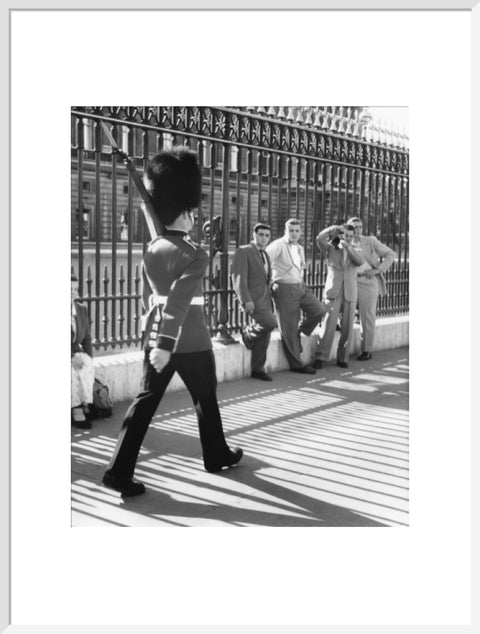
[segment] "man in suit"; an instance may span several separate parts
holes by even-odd
[[[277,325],[270,293],[271,271],[271,263],[265,249],[270,239],[271,229],[268,224],[258,223],[254,226],[252,243],[238,248],[233,257],[231,270],[234,290],[245,313],[251,317],[251,321],[242,332],[242,338],[246,347],[252,350],[251,365],[251,377],[270,382],[273,378],[265,372],[265,361],[272,331]]]
[[[144,181],[158,219],[166,228],[165,232],[149,244],[142,263],[145,277],[151,290],[150,309],[144,334],[144,360],[141,390],[127,411],[114,452],[103,478],[103,484],[120,492],[126,497],[142,494],[146,487],[133,479],[136,461],[146,432],[165,391],[174,373],[178,372],[190,393],[196,409],[204,466],[208,472],[215,472],[238,463],[244,453],[239,448],[231,450],[226,443],[216,396],[216,382],[215,365],[211,341],[204,316],[202,283],[208,263],[208,254],[192,241],[188,233],[194,226],[193,209],[199,205],[201,190],[201,172],[197,155],[183,146],[167,151],[162,151],[149,162],[144,177]]]
[[[384,274],[390,267],[397,257],[394,251],[373,236],[362,236],[363,224],[360,218],[354,217],[348,221],[355,229],[353,244],[356,249],[363,254],[365,261],[363,265],[357,269],[358,304],[361,328],[361,353],[356,359],[361,361],[371,359],[375,336],[376,308],[378,296],[387,293],[386,284]]]
[[[275,301],[283,346],[291,371],[314,375],[315,370],[312,366],[303,364],[301,357],[301,334],[310,335],[321,320],[325,312],[325,307],[307,286],[304,281],[304,272],[306,267],[304,249],[299,243],[301,232],[300,220],[291,217],[285,224],[285,232],[284,236],[272,242],[266,249],[271,261],[273,286],[272,290]],[[299,324],[302,310],[305,316]]]
[[[323,361],[329,358],[332,346],[339,314],[341,310],[340,338],[337,350],[337,365],[343,368],[348,367],[348,360],[352,338],[357,298],[357,269],[364,261],[364,257],[353,248],[354,227],[348,224],[343,227],[336,225],[328,227],[319,233],[316,240],[318,247],[326,259],[327,267],[327,276],[325,284],[325,294],[327,313],[325,317],[324,330],[316,355],[314,367],[318,369],[322,367]]]

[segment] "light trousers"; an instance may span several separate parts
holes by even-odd
[[[83,362],[83,368],[77,369],[71,364],[71,408],[78,407],[83,403],[87,404],[91,404],[93,400],[93,390],[95,375],[95,370],[93,360],[90,356],[82,352],[78,352],[74,354],[74,358],[81,358]]]
[[[273,285],[272,290],[276,307],[283,348],[291,369],[297,369],[304,365],[301,359],[300,342],[300,332],[309,336],[320,322],[325,312],[325,306],[304,283],[292,284],[278,282]],[[303,318],[300,323],[301,310],[304,314]]]
[[[361,330],[361,351],[371,352],[374,346],[375,338],[376,309],[379,292],[379,286],[376,277],[371,279],[361,276],[357,278],[358,298],[358,302]]]
[[[343,287],[342,290],[335,299],[326,299],[325,302],[327,312],[324,319],[324,331],[317,350],[316,358],[320,360],[328,360],[330,356],[335,334],[338,317],[340,312],[342,312],[340,337],[336,354],[337,361],[348,362],[353,336],[353,330],[356,306],[356,301],[345,301],[343,297]]]

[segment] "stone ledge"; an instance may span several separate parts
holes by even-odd
[[[143,352],[137,351],[94,357],[96,377],[108,386],[113,402],[129,400],[135,397],[139,390],[142,373]],[[215,357],[218,381],[221,382],[244,378],[250,376],[250,362],[251,352],[242,344],[240,336],[236,335],[237,344],[225,345],[214,342],[213,347]],[[406,346],[409,342],[409,315],[401,316],[377,318],[376,342],[374,350],[384,350]],[[289,368],[282,346],[278,330],[273,332],[267,355],[266,370],[271,373]],[[307,364],[313,359],[321,331],[316,330],[310,337],[302,336],[302,361]],[[167,388],[168,393],[186,388],[183,382],[176,373]],[[356,355],[360,352],[360,326],[354,325],[354,338],[351,354]],[[336,357],[336,348],[340,332],[336,332],[330,360],[334,361]]]

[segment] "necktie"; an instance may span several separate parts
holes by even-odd
[[[259,249],[262,259],[265,271],[268,276],[268,262],[265,250],[263,249]]]

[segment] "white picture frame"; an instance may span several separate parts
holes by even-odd
[[[17,287],[11,277],[11,251],[19,245],[10,241],[11,218],[18,208],[18,191],[10,190],[12,152],[17,151],[14,138],[9,142],[12,117],[15,113],[10,111],[10,99],[6,98],[16,80],[16,68],[10,54],[12,45],[11,38],[12,14],[21,11],[47,11],[53,8],[67,11],[79,8],[94,11],[102,8],[113,11],[127,9],[181,9],[187,12],[195,8],[204,10],[221,9],[238,10],[241,5],[243,11],[263,8],[273,11],[283,9],[299,11],[332,9],[345,11],[345,15],[353,11],[382,10],[412,10],[412,21],[415,16],[414,12],[429,11],[432,15],[437,11],[451,11],[452,15],[460,11],[468,13],[472,28],[471,73],[472,103],[472,146],[471,169],[472,177],[470,226],[435,226],[435,213],[431,212],[434,234],[424,237],[426,243],[435,245],[430,258],[445,258],[441,262],[445,262],[449,256],[443,246],[445,236],[452,240],[466,240],[474,251],[476,230],[480,222],[474,210],[479,208],[479,195],[476,189],[473,175],[479,172],[479,161],[474,150],[480,140],[478,119],[473,114],[480,111],[479,76],[480,9],[478,0],[382,0],[336,1],[306,0],[294,2],[283,0],[264,0],[236,2],[200,0],[200,2],[181,0],[174,3],[164,2],[136,2],[117,0],[113,2],[78,3],[66,0],[50,5],[39,6],[36,2],[27,7],[24,3],[9,0],[8,6],[2,9],[2,38],[5,53],[2,57],[3,84],[6,89],[2,100],[3,144],[3,188],[4,230],[1,235],[3,264],[0,268],[3,278],[4,298],[16,297],[26,290]],[[383,633],[393,631],[398,632],[423,631],[435,624],[447,627],[447,632],[474,631],[479,627],[478,610],[472,601],[471,618],[461,623],[436,623],[368,625],[368,623],[344,624],[340,621],[333,623],[323,623],[319,613],[319,622],[310,625],[287,622],[242,624],[241,614],[243,597],[239,597],[239,614],[232,613],[232,623],[208,625],[204,623],[183,625],[180,614],[176,623],[140,624],[136,625],[119,619],[116,623],[95,625],[66,623],[59,625],[50,625],[46,622],[26,625],[12,620],[11,576],[15,574],[15,561],[10,560],[11,544],[15,537],[11,530],[10,513],[15,504],[15,494],[10,484],[11,467],[10,462],[12,440],[17,422],[16,417],[23,403],[11,399],[10,380],[11,366],[25,365],[27,387],[29,372],[35,371],[37,361],[33,351],[31,358],[17,358],[15,348],[5,343],[4,347],[9,353],[2,356],[2,417],[3,423],[0,427],[0,449],[2,453],[0,485],[0,501],[2,505],[0,564],[1,593],[0,598],[0,631],[25,632],[51,631],[101,633],[111,631],[139,632],[156,631],[183,634],[187,632],[216,632],[224,634],[231,632],[261,632],[312,632],[321,627],[323,632],[369,632],[374,629]],[[469,381],[465,380],[464,391],[458,396],[471,402],[472,423],[471,430],[472,449],[478,448],[478,431],[476,426],[479,419],[480,410],[469,388]],[[56,434],[58,421],[40,413],[37,424],[45,426],[45,446],[42,451],[49,452],[49,434]],[[425,360],[425,368],[434,363],[445,363],[445,371],[460,371],[458,367],[449,367],[450,350],[437,350],[439,356]],[[35,480],[35,475],[29,472],[27,464],[24,474],[26,478],[31,478],[32,497],[42,495],[42,487],[49,487],[49,482]],[[470,347],[473,354],[479,351],[478,336],[473,328],[471,334],[462,332],[462,343]],[[472,497],[472,540],[478,534],[478,496]],[[478,584],[478,542],[472,541],[472,580]],[[10,312],[2,311],[2,332],[11,333]],[[471,485],[478,494],[478,468],[472,459]],[[475,270],[472,266],[472,315],[478,301],[475,296],[476,288]],[[469,124],[454,122],[456,113],[452,113],[452,127],[458,133],[464,133]],[[455,484],[468,484],[464,476],[457,478],[455,471],[459,465],[453,461],[452,479]],[[101,598],[93,596],[87,591],[84,596],[77,597],[79,606],[85,601],[97,601]],[[47,519],[31,515],[31,532],[35,534],[35,526]],[[309,595],[311,579],[299,579],[294,582],[305,586],[305,592]],[[450,541],[445,543],[445,549],[450,551],[458,546],[453,535]],[[449,577],[447,570],[445,582],[453,587],[460,580]],[[437,520],[440,524],[447,509],[439,506]],[[123,49],[124,39],[118,38],[119,51],[128,54],[128,46]],[[48,94],[32,96],[32,108],[35,108],[35,99],[48,99]],[[409,46],[408,33],[403,33],[402,46]],[[449,505],[449,492],[443,497],[437,493],[439,500],[445,499],[445,506]],[[472,362],[472,380],[474,385],[478,375]],[[68,556],[68,553],[52,553],[52,558]],[[467,174],[470,157],[463,157]],[[35,318],[33,314],[30,322],[33,332],[35,329]],[[25,55],[41,54],[39,50],[30,50]],[[329,574],[331,570],[318,570],[318,575]],[[467,375],[471,373],[468,365],[461,370]],[[425,47],[428,48],[429,35],[425,32]],[[59,177],[50,171],[49,178]],[[365,72],[365,66],[360,66],[359,72]],[[452,297],[449,301],[458,302],[458,298]],[[350,598],[347,594],[344,598],[347,604]],[[441,265],[442,274],[448,274]],[[468,297],[462,296],[464,300],[468,305]],[[91,45],[87,37],[85,46]],[[66,579],[62,582],[67,585],[70,581]],[[47,77],[50,70],[44,69]],[[94,574],[103,574],[98,569]],[[413,371],[412,379],[416,381],[415,375]],[[446,323],[441,331],[448,328]],[[441,255],[435,250],[439,247]],[[227,578],[221,582],[229,583]],[[469,266],[464,261],[462,266]],[[442,302],[447,301],[447,294]],[[432,447],[436,446],[432,439]],[[252,575],[257,573],[252,569]],[[417,571],[411,571],[414,576]],[[342,592],[341,586],[337,591]],[[61,77],[54,80],[61,81]]]

